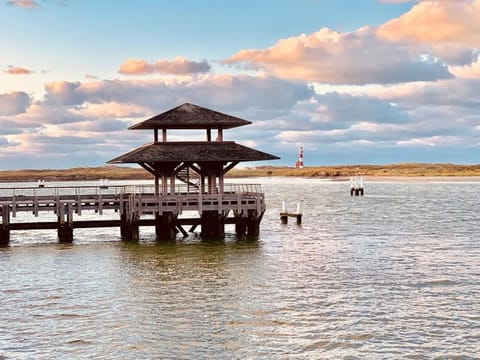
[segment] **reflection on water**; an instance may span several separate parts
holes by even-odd
[[[231,228],[225,241],[203,241],[196,237],[165,244],[156,244],[152,229],[141,229],[143,241],[139,244],[122,243],[116,229],[77,230],[74,245],[56,245],[54,232],[28,232],[16,235],[12,246],[0,250],[0,356],[9,359],[91,359],[213,358],[224,359],[250,358],[319,359],[342,358],[475,358],[480,352],[480,262],[478,198],[480,183],[367,183],[365,197],[350,197],[347,183],[302,179],[262,179],[269,207],[263,221],[259,240],[236,239]],[[282,200],[289,200],[292,207],[300,199],[304,200],[303,225],[281,225],[279,219]]]

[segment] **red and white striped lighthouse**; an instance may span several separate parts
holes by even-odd
[[[296,163],[296,168],[298,169],[302,169],[304,167],[303,156],[303,148],[304,147],[300,146],[299,153],[299,159]]]

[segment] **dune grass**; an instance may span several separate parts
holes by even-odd
[[[379,177],[399,176],[404,177],[457,177],[480,176],[480,165],[431,164],[412,163],[404,164],[376,165],[361,165],[329,166],[308,167],[301,169],[297,169],[290,167],[280,167],[264,166],[252,168],[236,168],[228,173],[226,177],[292,176],[303,177],[325,177],[329,178],[348,177],[356,175]],[[40,179],[47,181],[72,180],[96,180],[103,179],[118,180],[153,179],[152,175],[142,168],[138,167],[104,166],[102,167],[82,167],[58,170],[53,169],[35,170],[8,170],[0,171],[0,181],[36,181]]]
[[[297,169],[290,167],[264,167],[237,169],[233,169],[228,175],[235,177],[270,176],[290,176],[313,177],[348,177],[357,175],[377,177],[399,176],[404,177],[425,177],[448,176],[480,176],[480,165],[431,164],[411,163],[403,164],[377,165],[362,165],[328,166],[308,167],[301,169]]]

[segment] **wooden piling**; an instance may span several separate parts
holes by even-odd
[[[66,204],[61,204],[60,211],[57,215],[57,221],[58,225],[57,229],[58,239],[60,243],[73,243],[73,212],[72,208],[71,203]]]
[[[172,212],[165,212],[161,213],[155,213],[155,229],[157,240],[175,240],[176,236],[176,215]]]
[[[2,205],[1,209],[0,207],[2,218],[2,222],[0,226],[0,246],[6,246],[9,244],[10,238],[10,225],[9,227],[10,219],[10,210],[8,205]]]
[[[258,236],[260,233],[260,223],[263,216],[263,213],[259,213],[255,210],[248,210],[247,231],[247,235],[250,236]]]
[[[223,214],[219,214],[218,211],[203,211],[201,217],[201,236],[205,238],[223,238],[225,235],[224,227],[225,221],[225,217]]]
[[[127,216],[125,223],[123,226],[123,240],[128,241],[136,242],[139,241],[139,219],[138,215],[132,214],[131,216]]]

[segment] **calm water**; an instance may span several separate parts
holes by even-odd
[[[316,180],[274,178],[249,180],[262,183],[267,196],[268,206],[258,240],[236,240],[230,227],[226,241],[204,242],[194,237],[168,244],[155,244],[153,229],[141,229],[142,242],[134,244],[121,243],[118,229],[75,230],[74,245],[58,245],[55,231],[12,232],[11,247],[0,249],[0,358],[13,359],[355,359],[433,359],[467,359],[480,357],[480,183],[367,183],[365,197],[350,197],[347,183]],[[299,228],[292,219],[288,225],[281,225],[278,216],[283,199],[290,200],[290,210],[294,210],[297,200],[304,199],[303,225]]]

